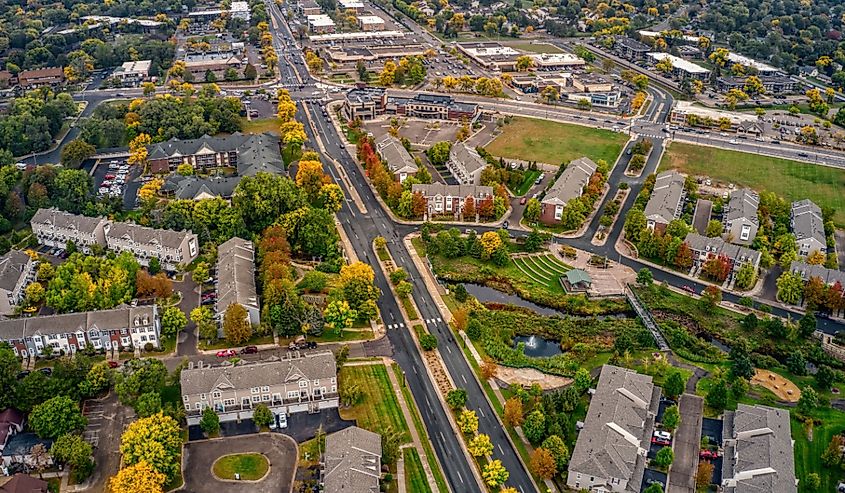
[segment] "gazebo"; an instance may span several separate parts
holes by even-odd
[[[571,269],[561,276],[561,281],[565,289],[569,292],[585,292],[590,288],[592,281],[591,277],[585,270],[579,269]]]

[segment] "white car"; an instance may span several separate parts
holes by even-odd
[[[269,425],[269,429],[272,430],[276,430],[278,426],[277,422],[276,415],[271,413],[272,417],[271,421]]]
[[[654,432],[654,437],[655,437],[662,440],[671,440],[671,434],[667,432],[658,430]]]
[[[278,413],[279,428],[284,429],[288,427],[287,417],[285,413]]]

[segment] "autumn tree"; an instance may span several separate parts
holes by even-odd
[[[487,485],[494,488],[498,487],[505,483],[509,477],[509,473],[505,467],[504,467],[499,459],[495,459],[484,465],[482,472],[482,478]]]
[[[542,479],[550,479],[557,474],[557,468],[556,463],[550,452],[542,448],[536,448],[531,456],[530,465],[533,472]]]
[[[698,488],[705,489],[709,486],[712,480],[713,475],[714,465],[710,462],[702,459],[699,463],[698,467],[695,481]]]
[[[252,329],[246,309],[241,305],[237,303],[233,303],[225,311],[223,322],[223,329],[224,335],[228,342],[234,345],[239,345],[249,340],[252,336]]]
[[[193,309],[190,314],[190,320],[196,324],[198,332],[200,338],[209,340],[216,339],[218,334],[217,329],[217,325],[214,319],[214,315],[208,307],[204,306],[200,306]]]
[[[181,468],[178,458],[181,452],[182,445],[181,432],[178,422],[172,418],[160,413],[149,417],[140,419],[131,423],[121,437],[120,450],[125,464],[130,466],[144,462],[148,463],[152,470],[162,474],[166,481],[175,478]]]
[[[129,144],[129,149],[130,155],[127,160],[127,164],[134,165],[146,166],[148,154],[147,147],[153,142],[149,134],[141,133],[134,138]]]
[[[477,431],[478,427],[478,418],[474,410],[464,409],[458,417],[458,423],[459,427],[463,433],[468,434],[473,434]]]
[[[478,434],[469,441],[468,445],[468,449],[471,455],[475,457],[485,457],[490,455],[493,450],[493,445],[488,435],[484,434]]]
[[[137,463],[121,469],[117,474],[109,480],[110,493],[163,493],[163,486],[167,480],[166,476],[153,468],[150,464],[145,461],[141,461]]]
[[[184,329],[187,323],[187,319],[184,313],[176,306],[171,306],[164,309],[161,318],[161,332],[164,337],[175,337],[180,331]]]
[[[343,330],[351,327],[357,317],[357,312],[350,308],[348,301],[336,300],[328,304],[323,313],[326,325],[334,329],[336,333],[341,334]]]
[[[517,397],[511,397],[505,402],[504,415],[504,420],[506,424],[513,427],[517,427],[522,425],[524,421],[524,414],[522,401]]]
[[[307,161],[301,160],[299,163],[296,178],[296,184],[305,191],[306,194],[313,203],[317,200],[321,187],[328,182],[328,177],[324,174],[322,164],[318,161]]]
[[[542,442],[541,447],[549,452],[555,461],[557,471],[564,471],[569,460],[570,456],[570,451],[561,437],[557,435],[551,435]]]
[[[92,145],[80,139],[74,139],[68,143],[62,148],[60,157],[61,163],[64,167],[74,169],[79,168],[82,163],[96,153],[96,148]]]

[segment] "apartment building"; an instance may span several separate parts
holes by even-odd
[[[108,249],[117,252],[127,251],[133,254],[141,265],[147,266],[151,258],[158,258],[163,269],[171,271],[176,270],[178,265],[186,265],[193,261],[198,255],[199,248],[197,235],[189,231],[176,231],[164,229],[157,229],[124,222],[108,223],[105,228],[106,245]]]
[[[685,183],[685,177],[676,171],[666,171],[657,175],[652,194],[644,210],[646,216],[648,230],[663,232],[671,221],[680,217],[683,211],[683,205],[686,195],[684,187]]]
[[[818,278],[828,286],[832,286],[838,283],[845,289],[845,272],[835,269],[830,269],[821,265],[811,264],[801,261],[796,260],[791,263],[790,268],[790,272],[799,274],[806,283],[813,277]]]
[[[7,315],[14,314],[15,309],[25,296],[25,289],[35,278],[35,270],[36,264],[28,254],[19,250],[12,250],[0,257],[0,314]]]
[[[133,307],[122,306],[115,309],[14,319],[0,320],[0,341],[8,343],[16,355],[23,358],[40,357],[44,354],[44,347],[52,347],[54,352],[75,353],[90,343],[97,350],[103,349],[107,351],[124,349],[132,347],[142,348],[148,343],[160,348],[160,324],[157,305]]]
[[[18,75],[18,83],[21,88],[26,89],[33,89],[41,87],[55,87],[64,83],[64,72],[62,67],[50,67],[46,68],[21,71]]]
[[[238,176],[252,176],[261,171],[277,174],[283,173],[285,169],[280,152],[280,141],[278,137],[268,133],[256,134],[246,134],[236,133],[228,136],[214,137],[205,135],[199,138],[182,140],[175,138],[148,146],[148,160],[153,173],[161,173],[173,171],[181,164],[187,164],[199,170],[207,170],[213,168],[236,168]]]
[[[582,157],[569,163],[550,189],[546,193],[541,202],[541,213],[540,220],[546,224],[555,224],[561,221],[563,210],[570,201],[581,196],[586,185],[597,168],[597,164],[588,158]]]
[[[453,177],[462,185],[479,185],[481,173],[488,165],[487,161],[479,155],[475,149],[461,142],[456,142],[451,147],[448,160],[446,165]]]
[[[399,139],[389,134],[385,134],[375,142],[377,152],[397,179],[402,183],[407,177],[415,174],[419,169],[414,158],[410,154]]]
[[[731,192],[729,201],[724,211],[723,216],[724,229],[723,230],[724,236],[727,241],[743,245],[750,245],[754,240],[759,227],[759,221],[757,213],[759,205],[759,195],[751,189],[740,189]]]
[[[694,268],[699,269],[709,260],[713,258],[720,257],[725,258],[730,264],[730,271],[728,279],[731,279],[741,267],[747,264],[752,265],[755,271],[759,268],[760,259],[761,257],[760,252],[743,246],[728,243],[720,238],[710,238],[699,234],[695,232],[687,233],[685,241],[693,253],[693,258]]]
[[[351,426],[343,430],[327,435],[326,440],[325,452],[322,459],[321,472],[322,491],[326,493],[370,493],[379,491],[381,472],[381,458],[382,454],[381,435],[355,426]]]
[[[794,442],[791,437],[790,415],[788,410],[759,405],[738,404],[736,411],[725,411],[722,434],[724,452],[721,475],[723,491],[727,493],[740,493],[762,491],[782,493],[794,493],[798,491],[793,450]]]
[[[696,64],[670,54],[661,52],[650,52],[647,55],[654,64],[668,59],[672,66],[672,75],[678,78],[685,79],[690,79],[705,80],[709,77],[710,71]]]
[[[299,2],[299,10],[302,16],[319,15],[322,11],[321,7],[313,0],[303,0]]]
[[[188,425],[199,424],[203,408],[212,407],[218,414],[221,421],[231,421],[251,418],[255,407],[263,403],[275,413],[318,412],[323,409],[338,407],[337,370],[333,353],[326,351],[295,356],[292,352],[286,358],[276,361],[231,364],[227,363],[219,366],[207,366],[199,362],[195,368],[191,363],[180,375],[183,404],[186,411]]]
[[[598,383],[591,398],[589,408],[570,460],[566,486],[575,490],[597,492],[640,492],[655,419],[659,405],[661,388],[653,385],[652,376],[642,375],[630,370],[610,365],[603,365]]]
[[[814,252],[826,253],[827,249],[827,245],[822,212],[818,205],[808,199],[793,202],[791,206],[791,228],[796,240],[799,256],[807,256]]]
[[[777,94],[793,93],[800,89],[800,85],[795,80],[788,76],[759,76],[766,93]],[[732,89],[738,89],[743,90],[746,84],[747,77],[743,77],[723,76],[716,79],[718,91],[724,93]]]
[[[333,33],[335,30],[335,23],[328,15],[322,14],[315,15],[307,15],[307,22],[309,31],[316,34]]]
[[[455,219],[461,218],[467,198],[472,198],[476,207],[483,200],[493,197],[493,188],[488,186],[464,185],[448,185],[440,183],[412,185],[412,194],[421,193],[426,200],[426,219],[434,216],[451,214]],[[470,221],[475,218],[466,218]]]
[[[65,248],[68,241],[72,241],[80,252],[91,253],[91,248],[95,245],[106,246],[105,235],[105,226],[110,222],[104,217],[90,217],[68,213],[55,208],[40,208],[31,219],[31,228],[39,244],[55,248]]]
[[[362,15],[357,17],[359,28],[363,31],[380,31],[384,30],[385,26],[385,21],[381,17],[374,15]]]
[[[647,55],[652,49],[651,47],[639,41],[626,37],[619,37],[613,47],[622,57],[632,61],[637,62],[645,60]]]
[[[239,304],[246,309],[248,321],[253,326],[260,324],[260,309],[255,281],[255,251],[254,244],[250,241],[235,237],[218,246],[217,274],[218,284],[216,289],[218,297],[215,307],[218,320],[222,322],[226,311],[232,304]],[[218,334],[223,338],[222,323]]]

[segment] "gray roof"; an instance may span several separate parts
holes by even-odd
[[[657,175],[653,191],[644,211],[647,219],[667,224],[676,218],[676,214],[684,194],[685,177],[675,171],[667,171]]]
[[[254,246],[252,242],[235,237],[218,246],[217,276],[219,281],[217,289],[218,295],[216,306],[218,313],[223,314],[229,306],[236,303],[246,307],[258,308],[258,297],[255,282]]]
[[[267,133],[250,135],[244,143],[237,148],[237,171],[239,176],[253,176],[259,172],[268,172],[274,174],[281,174],[285,172],[285,166],[280,151],[280,140],[277,136]]]
[[[800,274],[802,278],[806,281],[813,277],[817,277],[827,284],[832,286],[838,282],[845,288],[845,272],[839,270],[827,268],[821,265],[809,264],[802,261],[792,261],[790,268],[790,272]]]
[[[179,248],[184,240],[191,236],[197,236],[189,230],[187,231],[175,231],[167,229],[160,229],[143,226],[127,222],[117,222],[110,225],[106,232],[106,239],[111,238],[118,239],[127,238],[138,244],[159,244],[165,247],[175,249]]]
[[[386,134],[376,141],[376,148],[383,160],[387,162],[389,168],[395,173],[405,173],[412,174],[418,172],[418,167],[414,159],[403,145],[399,139],[389,134]]]
[[[323,474],[324,492],[329,493],[377,493],[379,489],[379,484],[382,448],[380,435],[355,426],[353,426],[326,436],[326,450],[324,458],[325,470]]]
[[[173,157],[193,155],[197,154],[204,150],[216,153],[235,152],[237,156],[237,171],[240,176],[252,176],[261,170],[277,174],[283,173],[285,169],[279,148],[280,142],[279,137],[268,133],[256,134],[242,134],[237,132],[230,135],[213,137],[206,135],[196,139],[188,139],[182,140],[174,138],[167,141],[148,146],[148,158],[152,160],[167,159]]]
[[[724,255],[730,259],[737,263],[750,263],[756,266],[759,262],[760,258],[760,252],[746,247],[729,243],[717,237],[712,238],[701,235],[695,232],[691,232],[686,235],[684,242],[694,251],[701,252],[708,252],[714,255]]]
[[[791,209],[791,220],[793,232],[798,240],[809,238],[814,238],[823,245],[826,245],[826,240],[824,228],[822,212],[819,206],[808,199],[793,202]]]
[[[176,199],[191,200],[195,200],[203,194],[220,197],[227,199],[231,197],[240,180],[240,177],[214,177],[206,178],[195,176],[184,176],[176,174],[172,174],[167,179],[161,188],[162,192],[172,194]]]
[[[759,226],[757,211],[759,205],[759,195],[751,189],[740,189],[732,192],[724,215],[726,223],[730,223],[737,220],[747,221]]]
[[[626,490],[639,492],[645,466],[645,452],[649,447],[660,396],[660,388],[653,385],[651,376],[641,375],[631,370],[604,364],[584,422],[584,427],[580,432],[569,464],[569,477],[573,478],[576,473],[605,479],[618,478],[628,481]]]
[[[21,277],[27,273],[27,266],[31,263],[31,258],[25,252],[18,250],[11,250],[0,258],[0,288],[11,292],[16,287]]]
[[[122,329],[132,327],[136,321],[145,325],[157,316],[157,310],[155,306],[147,306],[129,307],[124,305],[115,309],[13,319],[0,320],[0,340],[18,340],[35,335],[60,334],[80,331],[97,330],[105,331]]]
[[[353,104],[359,104],[372,103],[384,97],[386,90],[380,87],[371,87],[367,86],[365,87],[361,87],[350,89],[346,94],[347,101]]]
[[[46,224],[61,228],[70,228],[85,233],[91,234],[102,224],[108,220],[102,217],[91,217],[73,214],[54,208],[40,208],[31,219],[31,224]]]
[[[44,445],[48,451],[51,448],[53,441],[48,439],[40,439],[35,433],[27,432],[14,434],[8,441],[2,452],[2,456],[27,456],[33,447],[39,443]]]
[[[233,134],[219,137],[213,137],[204,135],[196,139],[184,139],[184,140],[173,138],[168,141],[152,144],[148,148],[148,159],[152,160],[168,158],[178,156],[192,155],[196,154],[202,150],[207,149],[216,152],[222,152],[233,151],[246,142],[249,136],[237,132]]]
[[[429,184],[412,184],[412,193],[420,193],[427,197],[439,195],[444,196],[461,197],[474,196],[472,197],[493,196],[493,190],[491,186],[468,185],[448,185],[440,182]]]
[[[479,170],[487,166],[487,161],[479,155],[475,149],[468,146],[462,142],[457,142],[452,145],[450,152],[450,159],[458,163],[466,170],[467,174],[473,174]]]
[[[233,366],[229,364],[218,366],[208,366],[183,369],[180,378],[182,395],[209,393],[215,388],[222,386],[238,389],[244,389],[260,386],[270,386],[279,385],[289,382],[296,382],[304,378],[308,380],[327,379],[336,377],[337,370],[334,355],[329,351],[307,354],[298,358],[267,362],[251,363],[243,362]]]
[[[553,185],[546,193],[542,203],[556,205],[565,205],[571,200],[581,196],[583,189],[589,182],[590,178],[597,169],[597,164],[588,158],[582,157],[570,162]]]
[[[646,52],[651,51],[652,48],[645,44],[634,39],[626,37],[620,37],[616,39],[617,45],[621,45],[631,50],[635,51]]]
[[[789,411],[760,405],[752,406],[740,403],[735,412],[728,411],[725,415],[723,433],[725,452],[722,467],[723,485],[727,493],[792,493],[797,492]]]

